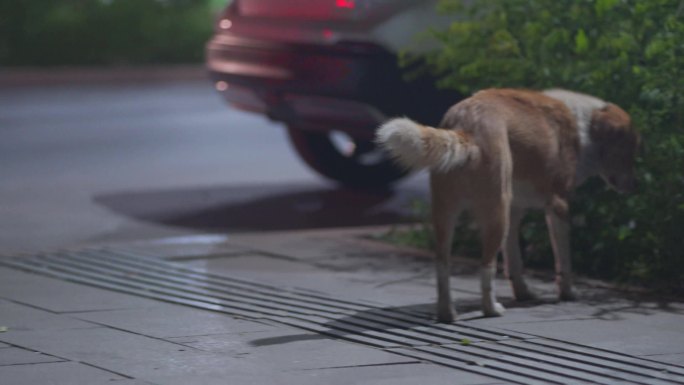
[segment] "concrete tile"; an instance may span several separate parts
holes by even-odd
[[[189,265],[217,274],[238,274],[242,277],[283,286],[293,286],[328,294],[341,299],[356,300],[360,299],[390,306],[433,303],[435,299],[435,283],[432,260],[423,255],[415,255],[413,250],[399,248],[379,242],[360,239],[354,232],[336,231],[308,231],[296,233],[278,233],[259,238],[252,235],[237,235],[234,242],[242,242],[251,248],[283,256],[284,258],[252,255],[189,261]],[[472,311],[470,303],[479,302],[480,282],[474,272],[473,263],[459,261],[455,265],[452,286],[458,312]],[[553,283],[530,279],[530,284],[543,294],[555,297]],[[498,291],[501,298],[512,302],[512,293],[506,280],[498,279]]]
[[[305,290],[314,292],[340,300],[346,300],[359,303],[365,303],[375,306],[385,307],[402,306],[434,302],[434,288],[427,286],[413,286],[413,290],[407,288],[411,285],[391,284],[386,283],[404,279],[408,280],[412,277],[405,274],[375,276],[373,281],[371,273],[356,272],[352,273],[318,270],[310,272],[292,272],[288,273],[268,272],[242,273],[252,279]]]
[[[3,335],[18,331],[37,330],[54,330],[67,329],[88,328],[95,327],[96,325],[76,319],[67,315],[57,314],[4,300],[0,300],[0,323],[8,328],[8,331],[0,334],[0,340],[3,339]]]
[[[273,372],[265,368],[260,368],[251,373],[236,372],[220,374],[199,372],[197,373],[182,375],[168,375],[164,373],[156,373],[148,379],[152,381],[156,384],[171,385],[186,385],[190,384],[213,385],[293,385],[321,385],[323,384],[304,380],[299,376],[284,372]],[[111,385],[118,385],[117,382]]]
[[[24,365],[4,366],[0,367],[0,376],[3,384],[20,385],[34,385],[39,384],[62,385],[87,384],[90,385],[132,385],[126,378],[109,372],[76,362],[60,362],[56,363],[47,363],[31,365]]]
[[[496,383],[496,379],[464,371],[442,367],[436,365],[419,363],[419,364],[365,366],[342,368],[321,369],[308,372],[308,379],[313,379],[313,383],[335,385],[422,385],[426,384],[435,385],[480,385]]]
[[[294,287],[331,295],[337,298],[357,300],[361,298],[367,299],[382,292],[375,287],[380,283],[371,273],[357,272],[352,273],[333,271],[306,263],[259,255],[247,255],[242,256],[190,261],[184,264],[202,269],[214,274],[224,274],[261,282],[267,282],[275,286]],[[397,276],[388,274],[384,279],[397,279]],[[366,277],[365,281],[360,280],[362,276]]]
[[[216,313],[170,304],[161,303],[151,308],[146,308],[74,314],[71,316],[84,320],[106,325],[144,335],[161,338],[185,336],[191,336],[228,333],[245,333],[275,330],[274,326],[258,322],[236,319],[228,315]]]
[[[288,328],[276,331],[253,333],[238,335],[231,334],[178,338],[171,340],[202,350],[220,354],[255,363],[268,363],[268,368],[283,370],[311,370],[321,367],[341,367],[365,365],[374,365],[416,362],[416,360],[376,349],[333,339],[322,335]]]
[[[670,354],[658,355],[642,356],[641,358],[652,360],[665,363],[673,364],[681,366],[684,366],[684,353],[679,354]]]
[[[656,328],[660,330],[669,330],[673,331],[684,332],[684,325],[681,323],[684,316],[684,310],[676,308],[673,309],[663,308],[659,305],[654,303],[628,302],[625,301],[624,305],[606,309],[597,308],[596,317],[604,320],[624,322],[639,324],[647,327]]]
[[[322,368],[314,370],[295,370],[273,371],[265,368],[261,370],[246,374],[242,373],[233,373],[227,377],[208,375],[200,373],[191,377],[185,376],[170,377],[161,375],[151,380],[168,385],[184,385],[192,383],[207,385],[243,384],[248,385],[343,385],[454,385],[493,385],[499,383],[495,379],[459,370],[446,368],[430,364],[415,363],[411,364],[357,366],[342,368]]]
[[[343,385],[347,384],[370,385],[422,385],[426,384],[435,385],[460,384],[464,385],[491,384],[497,380],[477,374],[454,369],[450,369],[428,364],[417,364],[415,365],[400,365],[346,368],[342,369],[320,370],[312,373],[312,377],[318,380],[322,384]]]
[[[47,355],[42,353],[19,348],[10,347],[8,348],[0,349],[0,366],[16,365],[21,364],[31,364],[53,362],[61,362],[65,360],[52,356]]]
[[[10,345],[0,342],[0,349],[8,348],[11,347]]]
[[[325,294],[332,293],[338,294],[338,288],[350,287],[348,280],[336,272],[332,272],[300,261],[293,261],[280,258],[254,254],[249,255],[203,260],[187,261],[185,265],[201,269],[214,274],[223,274],[261,282],[267,282],[275,286],[303,288]]]
[[[157,373],[164,373],[169,376],[196,373],[227,374],[233,371],[247,373],[258,370],[258,366],[226,356],[210,353],[168,342],[143,336],[107,328],[77,329],[53,331],[30,331],[8,334],[3,340],[15,345],[56,355],[70,360],[82,362],[143,380],[150,380],[146,377]]]
[[[156,303],[156,301],[140,298],[133,296],[81,285],[6,268],[0,268],[0,297],[5,298],[55,312],[70,312],[104,310],[149,307]]]
[[[361,299],[378,305],[399,306],[434,301],[434,284],[416,284],[416,273],[412,271],[389,272],[368,271],[363,269],[337,270],[328,267],[309,264],[308,262],[292,261],[280,258],[261,255],[244,255],[222,258],[213,258],[206,260],[195,260],[183,263],[216,274],[224,274],[285,287],[294,287],[332,296],[336,298],[357,301]]]
[[[671,328],[664,328],[645,325],[640,322],[628,321],[591,319],[574,320],[547,322],[541,322],[501,325],[502,329],[526,333],[537,336],[550,338],[588,346],[606,349],[634,355],[645,355],[682,353],[684,345],[684,324],[680,324]]]

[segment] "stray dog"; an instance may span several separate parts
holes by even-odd
[[[527,209],[544,208],[555,260],[556,281],[560,300],[575,299],[571,284],[571,269],[569,243],[568,200],[574,188],[591,176],[598,175],[619,192],[629,192],[635,190],[634,164],[640,138],[631,126],[630,116],[618,106],[588,95],[557,89],[540,92],[509,89],[487,89],[450,107],[438,128],[428,127],[404,118],[397,118],[384,123],[376,132],[376,142],[393,156],[397,163],[411,170],[429,168],[432,200],[432,217],[436,241],[437,299],[437,319],[441,322],[452,322],[455,317],[449,287],[451,246],[454,226],[461,210],[468,209],[479,226],[482,245],[481,276],[482,306],[485,316],[501,316],[505,309],[496,299],[494,288],[497,254],[503,248],[506,278],[510,281],[516,300],[523,301],[535,298],[524,283],[518,237],[519,225]]]

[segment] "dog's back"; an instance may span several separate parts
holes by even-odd
[[[562,101],[539,92],[505,89],[492,89],[479,92],[449,109],[438,129],[423,126],[406,119],[391,120],[378,130],[378,140],[400,163],[411,169],[429,168],[437,172],[449,172],[457,168],[476,171],[476,175],[482,175],[481,163],[487,168],[511,161],[515,164],[511,177],[528,184],[541,194],[550,198],[552,194],[563,194],[572,187],[580,140],[574,116],[570,109]]]

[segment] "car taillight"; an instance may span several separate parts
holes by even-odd
[[[339,8],[347,8],[351,9],[355,8],[355,0],[336,0],[336,6]]]
[[[346,20],[356,20],[371,17],[387,8],[395,8],[400,7],[404,4],[421,0],[286,0],[239,0],[237,4],[240,15],[245,16],[296,19],[341,21]]]

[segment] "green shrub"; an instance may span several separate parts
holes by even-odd
[[[212,30],[212,12],[216,7],[217,0],[0,0],[0,65],[20,66],[25,65],[104,65],[200,62],[203,58],[203,47]]]
[[[684,139],[684,22],[684,0],[482,0],[472,1],[442,0],[439,6],[441,11],[455,16],[449,28],[430,30],[425,36],[439,43],[438,48],[426,53],[405,52],[402,58],[404,64],[426,63],[420,68],[438,76],[438,86],[468,93],[487,87],[521,87],[538,89],[561,87],[592,94],[620,105],[632,114],[634,125],[642,134],[647,151],[637,163],[641,190],[633,196],[624,196],[608,190],[600,181],[592,180],[579,190],[573,204],[573,257],[577,270],[598,277],[618,279],[684,293]],[[529,245],[527,258],[536,260],[551,254],[544,225],[538,217],[527,224],[523,232]]]

